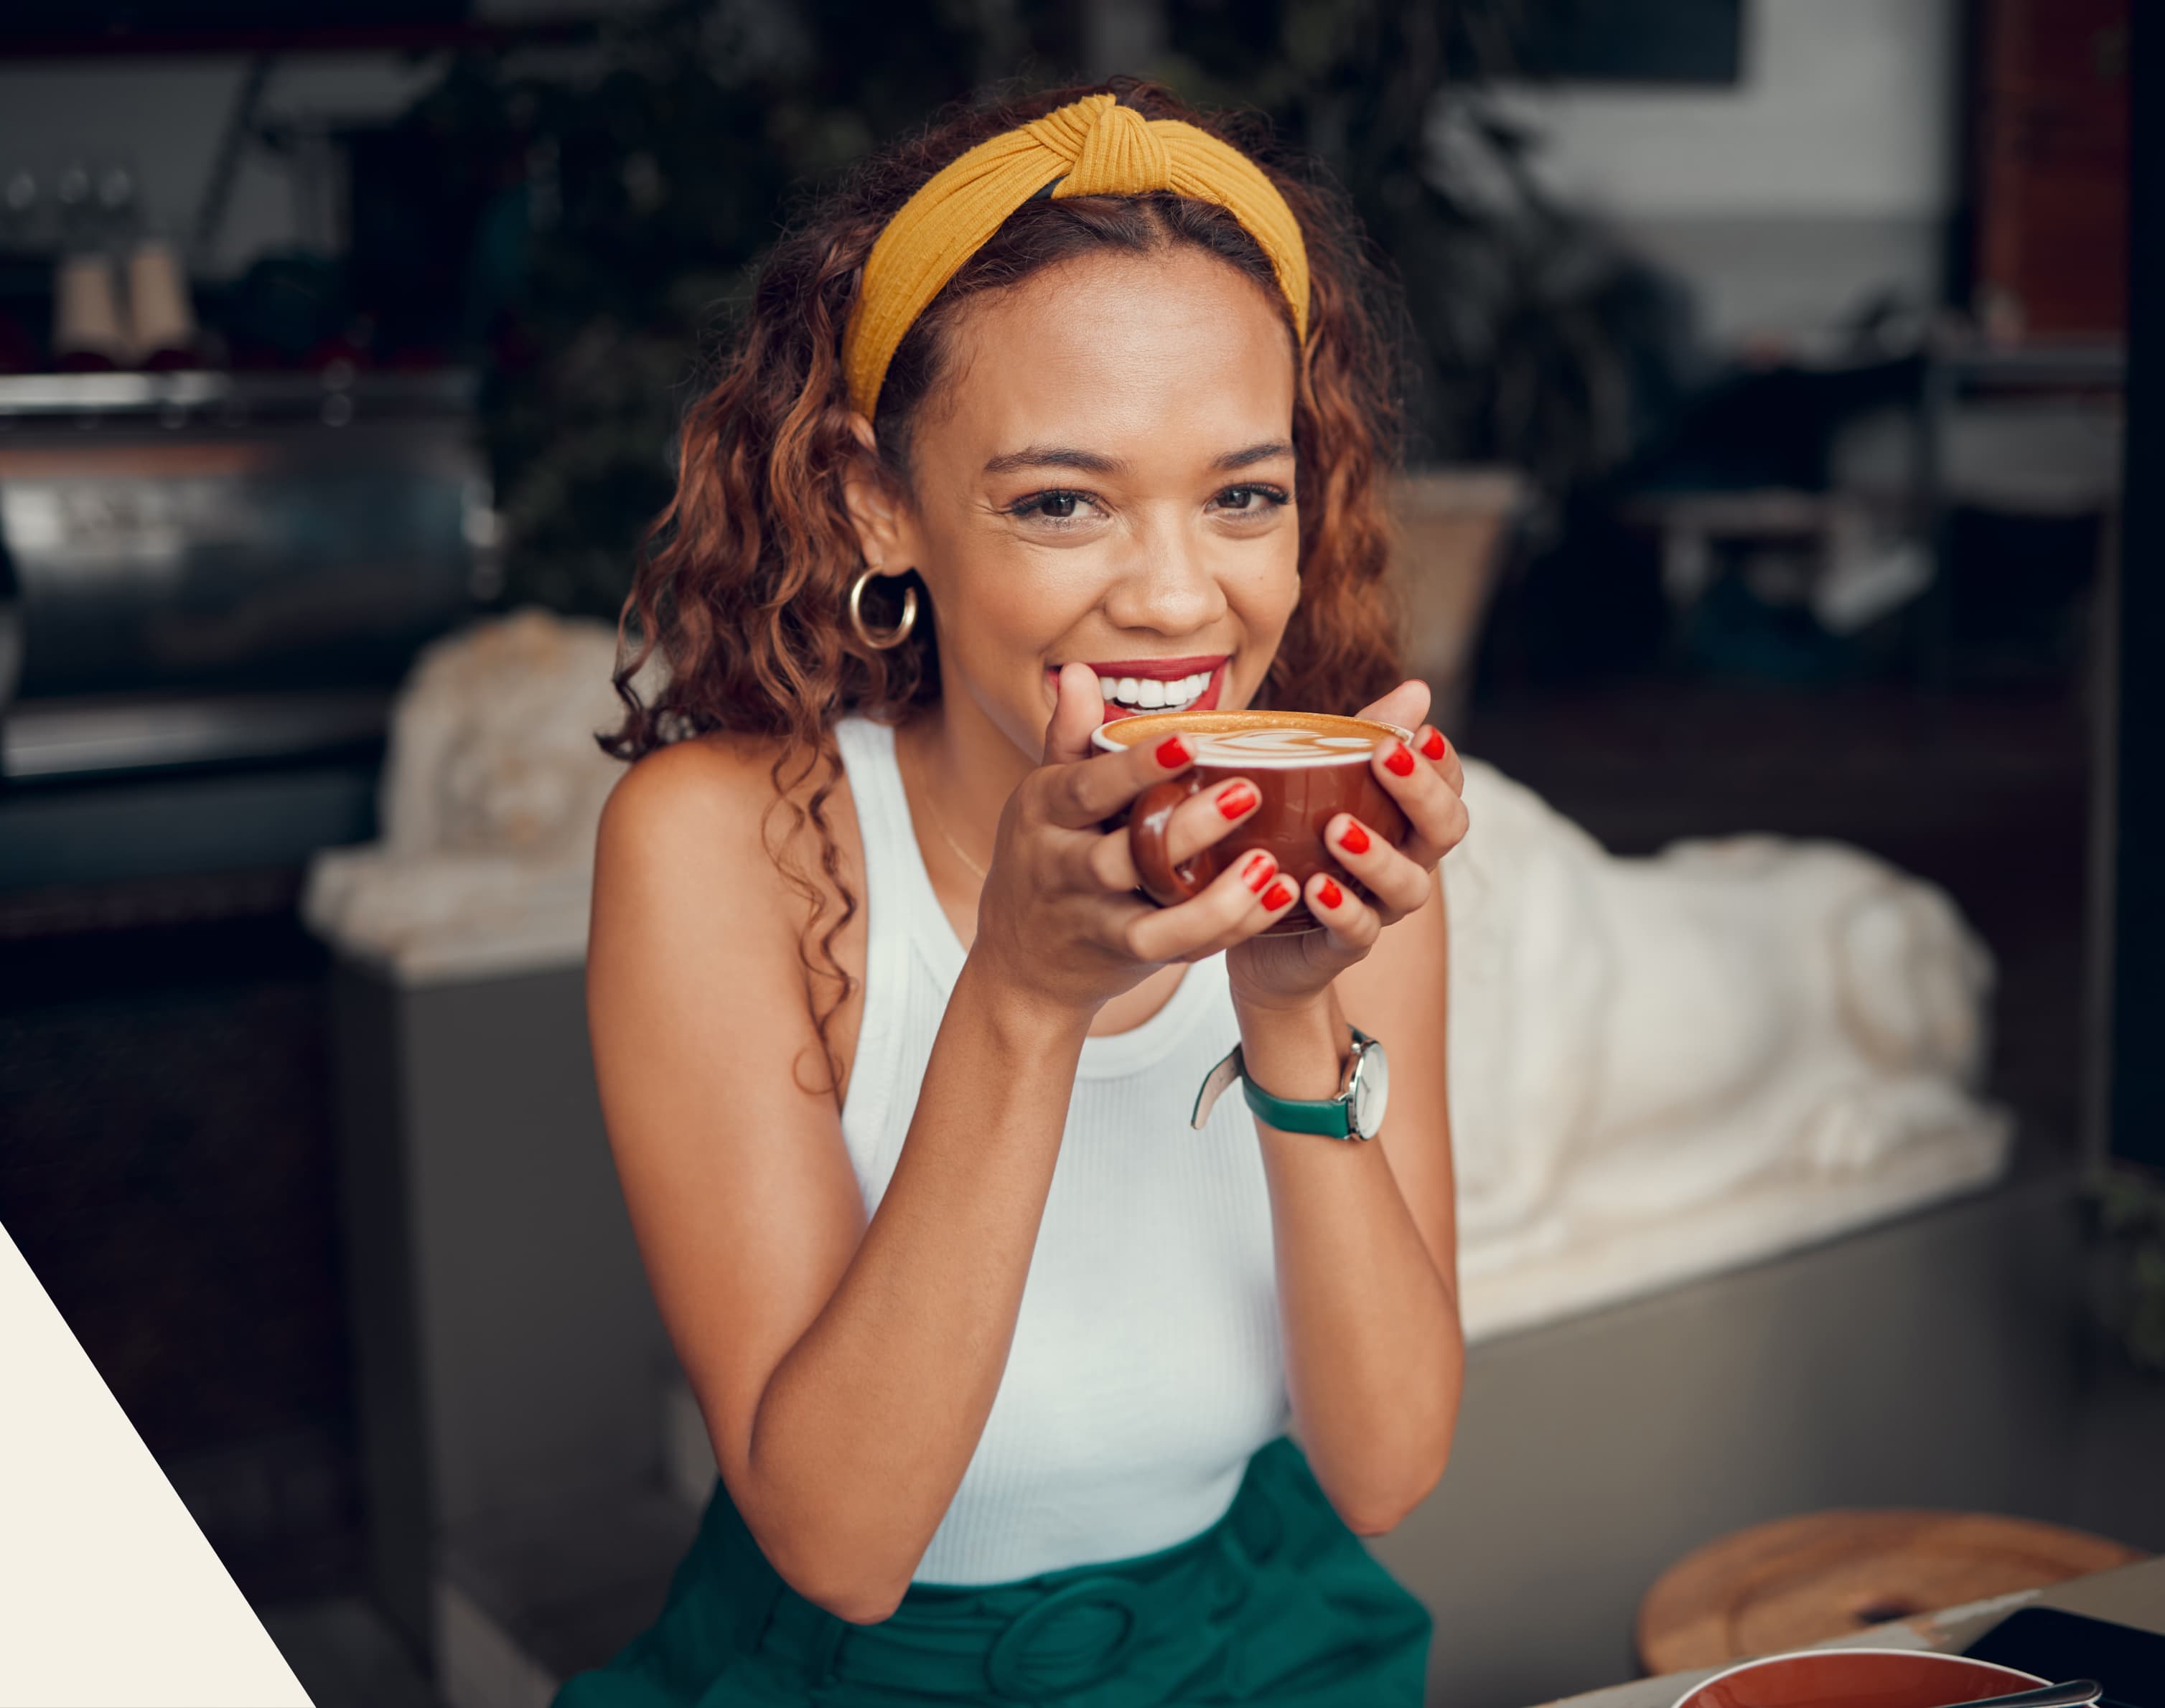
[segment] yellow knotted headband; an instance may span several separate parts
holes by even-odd
[[[843,363],[853,405],[868,418],[872,416],[890,361],[909,328],[952,277],[1014,212],[1052,184],[1053,198],[1098,195],[1133,196],[1162,191],[1225,208],[1262,249],[1291,309],[1296,336],[1304,344],[1310,288],[1301,228],[1278,191],[1255,162],[1221,139],[1181,120],[1148,120],[1109,94],[1098,92],[989,139],[962,155],[929,180],[888,222],[865,263],[859,297],[843,338]]]

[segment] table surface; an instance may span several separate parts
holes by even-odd
[[[1962,1649],[2005,1615],[2021,1606],[2037,1606],[2097,1617],[2165,1635],[2165,1555],[2130,1566],[1871,1628],[1816,1645],[1826,1648],[1891,1648],[1952,1652]],[[1726,1663],[1634,1681],[1563,1699],[1551,1708],[1672,1708],[1686,1690],[1725,1669]]]

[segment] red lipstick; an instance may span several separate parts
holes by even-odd
[[[1211,680],[1194,701],[1177,709],[1187,711],[1207,711],[1219,708],[1230,660],[1229,654],[1207,654],[1171,658],[1154,658],[1108,661],[1088,661],[1088,668],[1100,678],[1130,677],[1138,680],[1173,681],[1208,670]],[[1130,707],[1114,701],[1104,702],[1103,721],[1109,722],[1160,709]],[[1056,692],[1059,665],[1046,669],[1046,680]]]
[[[1091,661],[1089,666],[1098,677],[1130,676],[1138,679],[1174,680],[1207,670],[1215,670],[1228,657],[1225,654],[1160,659],[1137,659],[1114,661]]]

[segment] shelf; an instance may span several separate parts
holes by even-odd
[[[412,55],[435,51],[500,50],[522,46],[574,45],[593,39],[599,25],[590,18],[561,18],[514,24],[452,21],[384,24],[292,25],[274,28],[210,27],[181,29],[79,29],[33,34],[18,26],[16,33],[0,33],[0,63],[60,59],[109,59],[354,54]]]
[[[166,416],[175,412],[237,410],[250,414],[319,413],[327,396],[340,394],[377,407],[403,412],[470,412],[477,390],[477,377],[468,369],[445,369],[414,371],[354,370],[349,365],[304,373],[234,373],[220,371],[116,371],[0,376],[0,425],[57,418]]]

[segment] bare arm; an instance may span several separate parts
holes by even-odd
[[[902,1157],[878,1212],[867,1227],[798,964],[797,907],[756,834],[769,786],[764,768],[705,748],[672,749],[638,768],[612,797],[599,837],[588,984],[593,1045],[608,1127],[639,1240],[663,1316],[703,1411],[730,1495],[777,1569],[808,1596],[848,1619],[877,1620],[893,1608],[961,1479],[998,1388],[1088,1020],[996,998],[967,970],[948,1006]]]
[[[946,1011],[895,1173],[869,1223],[850,1166],[797,953],[802,910],[773,867],[757,829],[770,791],[765,764],[701,743],[666,751],[640,764],[612,796],[599,836],[588,979],[590,1021],[604,1113],[635,1231],[665,1322],[700,1403],[728,1490],[770,1561],[800,1592],[848,1620],[874,1621],[893,1611],[961,1482],[998,1392],[1089,1021],[1103,1001],[1168,960],[1194,958],[1269,922],[1256,894],[1232,871],[1182,908],[1151,911],[1093,865],[1126,838],[1102,835],[1098,822],[1146,785],[1183,767],[1142,752],[1035,771],[1009,805],[970,955]],[[1072,760],[1103,706],[1093,679],[1077,668],[1047,752]],[[1232,824],[1204,802],[1190,835],[1223,834]]]
[[[1372,905],[1325,873],[1309,879],[1304,899],[1325,930],[1304,937],[1254,939],[1230,956],[1245,1059],[1254,1081],[1281,1096],[1304,1100],[1334,1096],[1350,1043],[1348,1015],[1390,1051],[1391,1096],[1381,1136],[1364,1144],[1257,1127],[1270,1192],[1289,1393],[1297,1427],[1320,1484],[1348,1526],[1367,1535],[1390,1530],[1440,1479],[1453,1437],[1463,1374],[1445,1059],[1449,942],[1437,865],[1466,831],[1461,765],[1438,733],[1423,726],[1412,745],[1371,760],[1413,827],[1403,849],[1360,833],[1343,814],[1326,828],[1326,846],[1369,892]],[[1427,709],[1427,690],[1409,682],[1364,714],[1412,726]]]
[[[1391,1098],[1382,1135],[1371,1143],[1346,1143],[1257,1126],[1270,1194],[1289,1393],[1298,1431],[1320,1483],[1348,1526],[1365,1535],[1389,1531],[1435,1486],[1447,1460],[1462,1385],[1464,1353],[1457,1300],[1453,1187],[1446,1100],[1445,1040],[1447,934],[1440,892],[1435,902],[1385,933],[1369,957],[1336,981],[1345,1012],[1335,1003],[1288,1012],[1242,1012],[1243,1050],[1260,1082],[1281,1096],[1320,1099],[1335,1095],[1347,1043],[1346,1018],[1381,1040],[1390,1053]]]

